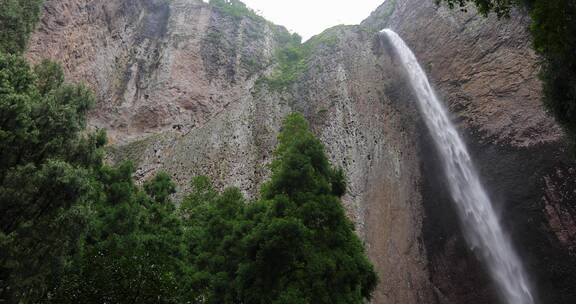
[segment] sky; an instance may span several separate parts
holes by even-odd
[[[314,35],[321,33],[325,29],[341,24],[358,24],[370,15],[384,0],[241,0],[248,6],[273,23],[284,26],[292,32],[296,32],[306,40]]]

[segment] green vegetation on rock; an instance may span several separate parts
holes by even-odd
[[[486,15],[491,12],[495,12],[499,17],[501,17],[509,15],[511,7],[525,0],[434,0],[438,3],[444,2],[452,9],[458,6],[464,11],[468,3],[473,2],[476,6],[481,14]]]
[[[218,8],[222,12],[228,15],[238,19],[245,17],[251,18],[257,20],[265,21],[263,17],[259,16],[256,12],[248,7],[242,2],[238,0],[210,0],[209,3],[212,6]]]
[[[263,79],[270,89],[277,90],[282,90],[291,86],[308,67],[308,61],[315,50],[322,46],[327,47],[333,47],[338,43],[339,39],[333,32],[334,29],[329,29],[319,35],[313,37],[305,43],[301,42],[302,38],[296,34],[279,36],[279,40],[282,46],[276,53],[276,62],[277,66],[274,72],[270,76]]]
[[[24,51],[29,37],[33,30],[40,16],[43,0],[0,0],[0,52],[9,53],[20,53]]]
[[[291,84],[296,80],[298,75],[306,68],[306,59],[307,55],[301,42],[301,37],[296,34],[292,34],[284,43],[280,49],[276,51],[276,62],[277,66],[273,73],[270,77],[265,78],[265,81],[271,89],[278,90],[288,87]]]

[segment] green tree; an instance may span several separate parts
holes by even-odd
[[[185,303],[191,292],[188,288],[189,267],[186,262],[187,254],[184,242],[182,222],[178,216],[173,202],[163,195],[174,192],[174,185],[163,172],[145,184],[146,193],[133,184],[133,167],[127,163],[117,168],[103,168],[100,173],[101,183],[100,200],[92,205],[93,213],[83,245],[61,280],[52,291],[50,301],[54,303]]]
[[[0,0],[0,301],[12,303],[103,303],[107,302],[182,303],[189,297],[187,255],[183,241],[182,223],[169,196],[176,190],[167,174],[161,173],[141,188],[134,185],[132,165],[126,164],[114,169],[103,165],[103,148],[106,137],[104,132],[85,132],[87,113],[94,100],[90,91],[83,86],[65,84],[63,70],[58,64],[45,60],[32,69],[22,57],[5,53],[21,54],[40,14],[41,0]]]
[[[545,58],[541,75],[544,82],[544,103],[551,112],[564,127],[572,138],[573,143],[576,143],[576,34],[576,2],[569,0],[530,0],[530,12],[532,19],[531,31],[533,36],[535,49]]]
[[[370,298],[377,282],[377,278],[372,266],[366,257],[362,243],[354,232],[353,224],[347,219],[340,200],[345,188],[342,171],[332,168],[325,155],[323,146],[310,131],[306,121],[300,114],[291,114],[284,122],[274,160],[272,164],[272,179],[262,187],[262,204],[267,207],[263,220],[250,230],[242,243],[248,255],[246,261],[241,264],[237,281],[238,293],[244,302],[255,303],[361,303]]]
[[[47,293],[50,282],[55,280],[79,242],[87,214],[84,203],[89,199],[94,180],[91,173],[101,164],[104,135],[100,133],[85,135],[79,133],[85,126],[85,115],[93,101],[92,95],[83,86],[72,86],[55,83],[50,91],[41,94],[37,85],[38,77],[21,57],[0,54],[0,297],[13,302],[31,301]],[[47,71],[42,75],[55,79],[61,76],[57,70]]]
[[[24,51],[29,37],[35,27],[40,16],[43,0],[0,0],[0,52],[11,53],[20,53]]]
[[[244,218],[244,212],[246,205],[244,198],[238,189],[230,188],[218,193],[206,177],[199,177],[192,180],[193,190],[183,201],[180,212],[184,218],[186,230],[186,241],[190,255],[190,262],[194,268],[194,273],[192,279],[193,289],[198,292],[198,297],[204,299],[204,303],[237,303],[239,299],[234,283],[240,261],[246,258],[245,254],[242,250],[240,243],[246,232],[244,228],[252,222]]]
[[[343,171],[332,167],[326,157],[322,145],[310,131],[305,119],[300,114],[292,114],[285,120],[272,166],[272,179],[261,188],[261,199],[247,204],[238,189],[232,188],[219,193],[205,177],[196,178],[192,184],[193,191],[182,203],[180,213],[184,220],[185,232],[193,270],[192,287],[205,303],[362,303],[369,298],[378,281],[372,266],[366,257],[363,246],[354,232],[353,224],[346,217],[340,199],[346,189]]]
[[[43,96],[45,96],[51,92],[61,87],[64,82],[64,73],[60,65],[54,62],[45,59],[33,69],[37,77],[36,82],[36,86],[39,92]]]

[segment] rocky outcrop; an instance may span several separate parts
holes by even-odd
[[[388,0],[360,26],[338,26],[312,39],[306,65],[293,83],[283,87],[267,86],[266,77],[275,73],[275,55],[289,37],[288,31],[251,14],[237,15],[210,6],[199,0],[137,0],[115,1],[93,0],[47,0],[42,24],[32,38],[28,56],[33,62],[48,57],[62,62],[68,80],[86,82],[98,95],[99,103],[91,115],[91,127],[107,128],[111,140],[110,161],[130,159],[138,163],[137,180],[145,180],[160,170],[170,172],[183,194],[194,175],[210,175],[219,187],[232,184],[252,198],[269,173],[267,169],[283,116],[292,111],[303,112],[322,141],[332,162],[344,168],[349,182],[345,205],[367,247],[381,279],[373,303],[497,303],[496,295],[483,269],[464,242],[434,150],[393,52],[377,31],[388,26],[399,32],[414,50],[466,138],[505,223],[526,262],[543,303],[571,303],[576,297],[571,289],[576,279],[574,165],[566,153],[562,132],[541,107],[537,57],[531,49],[526,17],[516,11],[510,20],[477,17],[474,12],[464,13],[435,6],[431,0]]]

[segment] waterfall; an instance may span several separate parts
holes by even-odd
[[[409,80],[418,100],[418,106],[443,161],[443,166],[451,194],[457,208],[467,241],[471,247],[478,251],[489,272],[499,289],[504,300],[509,304],[533,304],[534,300],[529,285],[527,275],[517,254],[499,222],[490,200],[483,186],[465,145],[443,106],[432,88],[425,73],[419,64],[415,56],[399,35],[388,29],[381,31],[390,41],[408,74]]]

